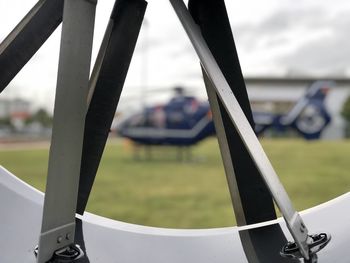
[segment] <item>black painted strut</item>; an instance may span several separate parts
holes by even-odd
[[[77,209],[77,213],[82,214],[84,213],[91,190],[100,162],[117,106],[131,60],[146,9],[147,2],[143,0],[117,0],[111,15],[112,28],[110,34],[104,36],[109,38],[102,64],[97,79],[93,94],[86,117],[80,177]]]
[[[244,80],[240,66],[239,60],[226,9],[224,0],[189,0],[189,11],[200,28],[203,36],[206,41],[209,48],[217,62],[233,93],[237,99],[251,126],[254,127],[254,123]],[[244,223],[237,219],[238,225],[251,224],[265,221],[275,219],[276,215],[271,195],[247,150],[230,119],[222,103],[218,100],[223,124],[234,170],[234,175],[226,175],[229,176],[235,176],[238,188],[241,203],[242,211],[234,211],[244,215]],[[239,200],[231,200],[236,203]]]
[[[60,24],[62,22],[63,6],[64,0],[42,0],[37,3],[0,45],[0,94],[10,82],[31,58],[49,37]]]

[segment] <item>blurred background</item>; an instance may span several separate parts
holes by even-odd
[[[262,116],[267,128],[259,133],[262,144],[298,210],[302,210],[329,200],[349,191],[350,185],[350,164],[348,160],[350,153],[349,129],[350,117],[350,40],[346,33],[350,23],[350,2],[343,0],[305,1],[297,3],[291,0],[243,1],[226,1],[227,8],[249,96],[256,121]],[[135,124],[144,128],[167,128],[169,123],[164,121],[161,125],[148,123],[156,109],[161,109],[166,119],[174,113],[168,107],[180,94],[174,94],[174,87],[183,87],[182,97],[190,99],[192,111],[195,103],[206,106],[207,98],[198,59],[168,1],[150,1],[111,131],[110,136],[88,206],[88,211],[122,221],[146,225],[177,228],[195,228],[218,227],[234,225],[235,221],[217,141],[215,135],[204,138],[190,146],[177,145],[145,146],[127,134],[121,138],[118,129],[134,116],[143,117]],[[0,164],[20,178],[41,190],[45,191],[49,144],[51,133],[61,27],[60,26],[9,85],[0,95]],[[0,43],[37,1],[13,0],[9,2],[0,1]],[[96,57],[114,1],[104,0],[98,3],[97,8],[92,66]],[[313,103],[308,94],[310,85],[319,80],[332,80],[331,85],[321,86],[323,96],[321,102]],[[320,128],[318,136],[311,140],[300,131],[301,125],[309,134],[318,124]],[[287,116],[304,121],[287,123],[280,120]],[[189,115],[185,102],[184,107],[178,110],[183,118]]]

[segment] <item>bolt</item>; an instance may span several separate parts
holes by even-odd
[[[57,243],[61,243],[63,239],[62,236],[58,236],[57,241]]]
[[[69,240],[70,240],[71,236],[71,233],[67,233],[66,235],[66,239]]]

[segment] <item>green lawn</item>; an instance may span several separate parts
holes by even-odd
[[[133,153],[130,145],[114,140],[108,144],[101,164],[88,207],[88,211],[119,220],[146,225],[179,228],[196,228],[229,226],[235,224],[224,173],[216,139],[209,139],[193,149],[193,162],[176,162],[176,149],[155,149],[153,159],[137,161],[133,159]],[[313,142],[291,139],[280,139],[278,140],[263,140],[263,145],[297,209],[301,210],[318,204],[333,198],[350,190],[350,141],[327,142],[323,141]],[[10,151],[0,150],[0,164],[21,178],[39,189],[44,191],[48,156],[48,149],[34,150]]]

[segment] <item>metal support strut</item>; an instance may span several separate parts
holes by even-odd
[[[125,80],[142,23],[146,8],[147,2],[143,0],[117,0],[113,9],[92,75],[90,80],[89,103],[85,124],[83,149],[81,165],[77,208],[76,212],[82,215],[84,213],[99,165],[108,136]]]
[[[237,224],[239,226],[250,224],[258,223],[270,220],[276,219],[276,214],[272,198],[269,191],[261,177],[243,142],[235,128],[225,108],[220,100],[217,96],[208,79],[204,70],[202,70],[211,110],[213,111],[213,118],[224,166],[233,206]],[[251,126],[255,126],[247,92],[238,57],[224,0],[189,0],[188,7],[191,14],[195,21],[198,25],[205,40],[217,63],[230,86]],[[212,97],[210,91],[212,89]]]
[[[262,177],[284,218],[287,226],[296,243],[301,254],[306,260],[310,260],[310,244],[313,242],[308,234],[308,230],[298,212],[294,209],[289,197],[272,166],[239,104],[217,63],[209,49],[198,27],[195,23],[182,0],[170,0],[173,7],[189,38],[199,58],[208,78],[228,113],[231,120],[239,134]]]
[[[53,257],[67,256],[77,258],[79,249],[74,245],[75,225],[75,212],[77,199],[82,147],[83,141],[84,123],[86,112],[86,107],[93,35],[96,4],[97,0],[65,0],[64,5],[62,33],[57,84],[51,145],[49,157],[48,173],[41,232],[37,259],[37,263],[43,263],[48,261]]]

